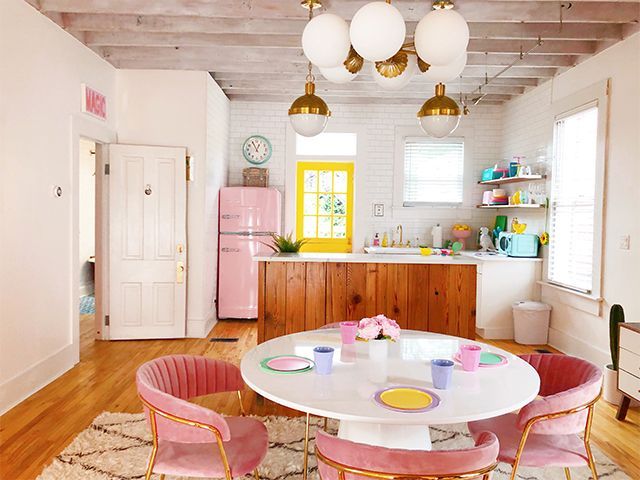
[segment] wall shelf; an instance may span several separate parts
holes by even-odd
[[[477,208],[488,209],[503,209],[507,208],[514,209],[543,209],[547,207],[545,205],[537,204],[522,204],[520,205],[477,205]]]
[[[495,185],[526,182],[546,179],[546,175],[524,175],[526,176],[509,177],[505,177],[497,179],[485,181],[478,181],[478,184],[483,185]]]

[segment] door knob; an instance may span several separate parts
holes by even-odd
[[[185,269],[184,262],[180,261],[176,263],[176,283],[180,284],[184,282],[184,273]]]
[[[152,190],[150,184],[147,184],[145,188],[144,193],[149,196],[150,195],[152,194]]]

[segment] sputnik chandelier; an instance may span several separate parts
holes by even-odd
[[[406,26],[402,15],[390,0],[371,2],[360,8],[353,17],[350,25],[338,15],[326,13],[313,17],[314,10],[321,7],[320,0],[302,0],[301,5],[309,10],[309,20],[302,34],[302,48],[309,62],[305,94],[294,101],[288,113],[294,130],[301,135],[311,137],[323,132],[331,114],[325,102],[315,94],[315,80],[311,67],[316,66],[325,79],[333,83],[346,83],[352,81],[364,67],[366,61],[371,62],[371,73],[375,82],[385,90],[399,90],[406,86],[418,71],[430,81],[436,83],[435,96],[427,100],[417,114],[420,126],[427,134],[441,139],[455,131],[460,121],[461,109],[454,100],[446,96],[444,83],[459,77],[466,65],[469,28],[463,17],[453,9],[453,3],[449,0],[438,0],[433,2],[433,9],[422,18],[415,29],[413,42],[405,42]]]

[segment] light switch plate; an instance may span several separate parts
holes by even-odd
[[[630,235],[624,235],[620,237],[619,246],[620,250],[629,250],[630,248]]]
[[[373,216],[378,217],[383,217],[384,215],[384,204],[373,204]]]

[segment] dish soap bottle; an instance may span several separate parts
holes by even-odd
[[[388,247],[388,243],[389,244],[387,232],[386,231],[383,235],[382,241],[381,244],[382,247]]]
[[[380,240],[378,232],[377,234],[376,232],[372,241],[372,246],[375,247],[379,247],[380,245]]]

